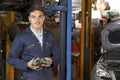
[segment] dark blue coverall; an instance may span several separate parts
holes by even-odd
[[[52,66],[59,64],[60,60],[60,49],[59,49],[54,36],[51,32],[43,28],[43,44],[42,48],[41,46],[38,39],[37,38],[33,33],[30,28],[31,27],[27,27],[24,31],[18,34],[15,38],[13,42],[9,53],[8,54],[8,58],[7,60],[9,64],[23,71],[23,80],[52,80]],[[51,57],[53,59],[53,63],[51,67],[46,67],[41,70],[38,71],[27,68],[27,62],[28,62],[33,58],[35,57],[39,57],[40,58],[47,57]]]

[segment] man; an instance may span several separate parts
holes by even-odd
[[[104,0],[97,0],[96,7],[96,9],[100,11],[109,10],[110,8],[109,3]]]
[[[33,5],[35,6],[31,6],[28,10],[28,14],[29,14],[28,18],[31,24],[30,23],[30,27],[28,27],[22,32],[17,35],[14,40],[11,47],[10,51],[8,55],[8,63],[13,66],[23,71],[23,80],[52,80],[52,70],[51,68],[56,65],[59,64],[60,60],[60,51],[58,47],[54,36],[53,33],[52,33],[44,28],[43,27],[44,22],[45,18],[45,13],[43,7],[38,5]],[[37,59],[37,60],[35,59],[36,57]],[[36,64],[39,63],[39,64],[40,65]],[[40,63],[44,63],[42,64],[40,64]]]

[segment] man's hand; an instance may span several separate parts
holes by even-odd
[[[50,66],[53,62],[52,58],[48,57],[43,58],[47,61],[47,64],[43,64],[40,66],[46,67],[50,67]]]
[[[27,67],[34,70],[37,70],[41,67],[39,66],[33,66],[32,63],[34,59],[34,58],[27,63]]]

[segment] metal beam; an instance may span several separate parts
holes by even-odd
[[[71,80],[71,45],[72,39],[71,41],[72,37],[72,0],[68,0],[67,9],[68,7],[67,16],[67,56],[66,54],[67,58],[66,56],[67,60],[66,63],[67,61],[67,66],[66,64],[67,68],[67,71],[66,76],[67,74],[66,79],[67,80]]]
[[[67,16],[66,18],[67,14],[67,11],[60,10],[60,41],[61,55],[61,62],[59,70],[59,77],[58,75],[59,79],[57,80],[66,80],[66,32],[67,20]],[[66,3],[66,0],[60,0],[60,1],[61,6],[64,2],[64,5]],[[65,5],[64,6],[64,7],[68,7]]]
[[[60,14],[61,19],[60,17],[60,41],[61,55],[61,60],[59,72],[59,80],[67,80],[65,79],[66,75],[65,77],[66,73],[66,64],[65,66],[66,62],[66,23],[65,25],[66,21],[66,13],[62,12]]]
[[[91,0],[82,0],[82,28],[81,33],[82,31],[81,36],[82,36],[81,39],[81,64],[84,64],[82,65],[81,66],[81,76],[80,80],[90,80],[90,49],[91,51],[90,46],[90,39],[91,31],[90,33],[91,27]]]
[[[6,19],[7,17],[6,22],[6,34],[7,32],[6,37],[6,58],[8,55],[8,53],[10,49],[10,42],[8,32],[8,28],[10,24],[14,21],[14,12],[12,11],[7,11],[7,15]],[[14,80],[14,68],[8,64],[6,62],[6,80]]]
[[[50,5],[46,5],[48,6],[44,6],[46,12],[58,11],[67,12],[67,7],[66,7],[63,5],[59,5],[51,7]]]

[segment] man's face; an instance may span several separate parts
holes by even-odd
[[[45,16],[42,11],[36,10],[32,12],[31,12],[28,18],[29,18],[29,20],[33,28],[40,29],[42,26],[44,22],[45,18]]]

